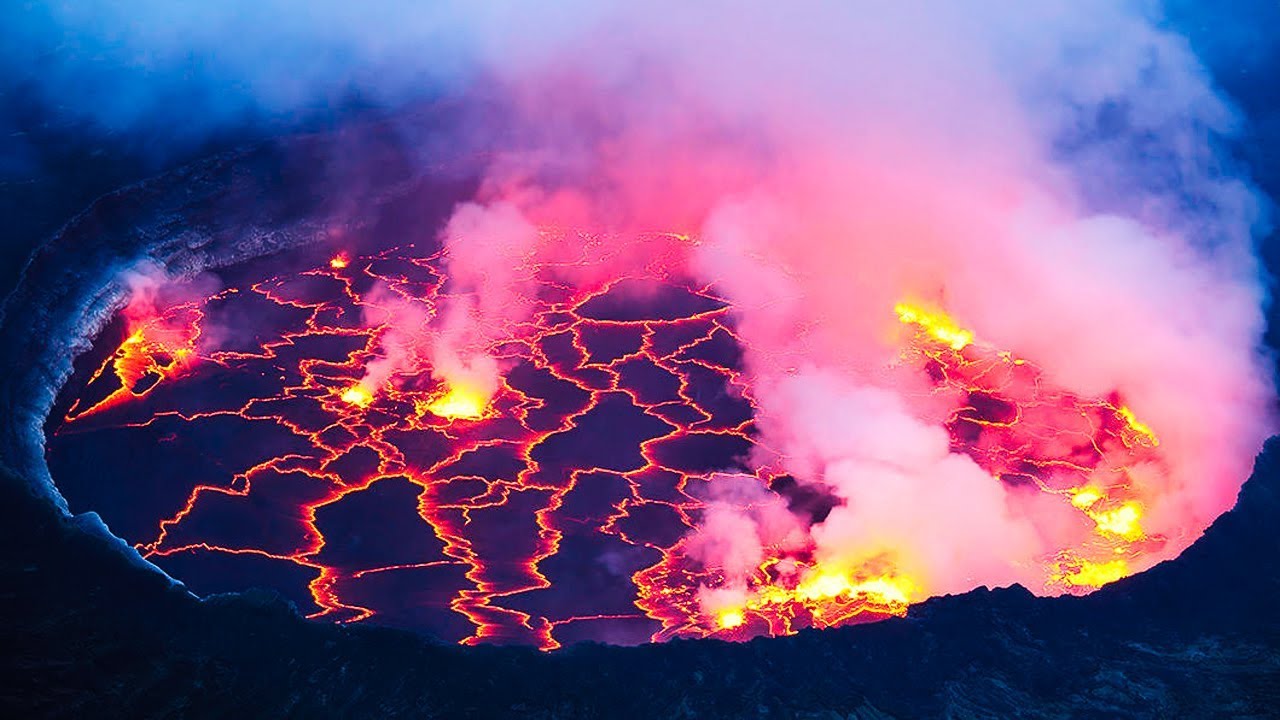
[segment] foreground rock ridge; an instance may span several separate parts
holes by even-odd
[[[1274,519],[1280,510],[1280,443],[1270,442],[1235,509],[1223,515],[1184,556],[1083,598],[1037,598],[1017,587],[935,599],[917,607],[905,619],[738,644],[715,641],[680,641],[634,648],[581,645],[546,655],[524,648],[444,646],[402,631],[309,623],[278,597],[256,592],[198,600],[155,573],[143,570],[5,472],[4,500],[24,522],[4,526],[3,595],[5,663],[0,701],[10,717],[217,717],[239,712],[266,717],[914,717],[947,715],[957,717],[1270,717],[1280,698],[1280,624],[1272,611],[1280,594],[1280,575],[1273,560],[1280,547]]]

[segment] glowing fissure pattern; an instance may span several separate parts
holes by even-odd
[[[451,631],[465,645],[491,640],[557,648],[566,629],[573,638],[620,639],[591,625],[638,624],[652,641],[681,636],[750,637],[901,615],[930,590],[896,571],[892,555],[881,553],[852,568],[819,567],[808,550],[773,551],[752,576],[748,602],[708,612],[698,594],[722,581],[717,568],[703,567],[684,551],[705,507],[698,489],[743,458],[754,442],[752,393],[735,357],[738,346],[726,303],[711,290],[653,271],[580,291],[555,279],[554,268],[534,268],[540,287],[531,317],[489,350],[509,371],[489,404],[432,380],[429,367],[408,368],[378,389],[357,384],[395,322],[365,326],[361,312],[381,302],[392,319],[395,303],[413,303],[429,318],[445,290],[440,257],[407,246],[362,258],[341,254],[315,269],[228,289],[134,322],[124,343],[84,384],[50,443],[51,458],[75,436],[176,424],[193,432],[216,419],[284,429],[293,447],[228,473],[224,482],[195,485],[180,508],[159,520],[151,536],[127,538],[155,562],[202,553],[258,556],[308,573],[312,617],[344,622],[387,616],[378,603],[357,599],[361,582],[400,572],[433,612],[465,617],[468,632]],[[1043,559],[1050,591],[1086,591],[1129,574],[1132,561],[1164,543],[1142,531],[1142,504],[1130,488],[1129,468],[1159,461],[1156,436],[1116,397],[1089,399],[1054,389],[1035,365],[983,343],[939,308],[904,301],[893,308],[903,329],[899,362],[929,376],[936,394],[957,399],[947,423],[954,451],[966,453],[998,481],[1056,495],[1096,526],[1087,543]],[[411,562],[377,563],[375,555],[333,558],[320,517],[387,482],[413,485],[416,517],[440,544],[438,552]],[[284,324],[244,349],[218,349],[218,339],[203,344],[208,315],[238,303],[279,312],[276,319],[259,312],[255,325]],[[204,538],[197,518],[219,499],[240,501],[233,528],[266,524],[275,535],[269,543]],[[246,399],[182,391],[185,385],[255,375],[276,384]],[[567,541],[579,549],[607,540],[606,558],[581,558],[546,575]],[[619,566],[597,599],[576,572],[601,564]],[[432,596],[432,575],[415,584],[414,574],[453,570],[453,584]],[[596,414],[628,420],[579,437]],[[782,475],[761,468],[757,481],[774,485]],[[301,483],[284,501],[271,494],[288,483]],[[589,511],[591,492],[615,493]],[[631,457],[608,444],[634,441]],[[521,600],[552,592],[542,605]]]

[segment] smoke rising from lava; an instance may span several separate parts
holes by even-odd
[[[730,5],[664,5],[660,11],[612,8],[592,28],[536,55],[491,55],[489,71],[505,85],[512,123],[494,143],[515,137],[491,167],[482,197],[516,203],[534,223],[604,227],[624,238],[646,229],[684,229],[699,239],[672,269],[714,283],[734,303],[746,351],[763,443],[775,456],[752,458],[831,492],[841,504],[808,532],[817,564],[847,570],[881,556],[931,594],[1020,581],[1038,590],[1046,584],[1038,560],[1086,540],[1093,528],[1072,521],[1070,506],[1007,487],[949,444],[946,399],[930,394],[919,373],[894,362],[902,329],[889,310],[902,299],[946,310],[979,338],[1040,366],[1054,383],[1082,397],[1116,397],[1157,436],[1168,465],[1131,467],[1126,479],[1143,508],[1143,530],[1168,542],[1139,565],[1175,555],[1230,503],[1269,427],[1270,382],[1258,353],[1264,299],[1250,245],[1258,201],[1216,150],[1237,122],[1182,41],[1129,7],[1111,3],[904,4],[889,9],[760,6],[738,13]],[[695,545],[703,556],[715,547],[729,587],[744,580],[765,534],[754,510],[732,519],[714,505]],[[511,267],[512,256],[471,254],[478,267]],[[1028,454],[1054,455],[1049,440]]]
[[[703,524],[688,540],[689,555],[723,572],[724,583],[703,593],[708,612],[750,604],[748,580],[770,553],[806,552],[815,567],[847,575],[872,566],[911,581],[911,598],[1016,582],[1049,593],[1043,560],[1096,532],[1070,504],[1009,484],[954,447],[945,425],[961,399],[933,391],[925,372],[901,360],[902,341],[911,331],[892,312],[902,301],[945,313],[986,344],[1041,367],[1047,380],[1081,398],[1110,398],[1157,437],[1164,461],[1125,469],[1145,534],[1167,540],[1128,569],[1139,570],[1182,550],[1231,503],[1271,422],[1271,380],[1259,351],[1265,296],[1251,242],[1261,216],[1259,199],[1218,147],[1240,123],[1181,38],[1164,30],[1146,3],[1000,1],[889,4],[647,3],[493,4],[472,12],[455,6],[397,23],[396,3],[325,33],[323,42],[355,52],[358,68],[397,67],[385,84],[363,75],[344,79],[383,98],[410,98],[419,76],[475,83],[486,103],[467,132],[492,151],[476,201],[459,206],[442,234],[451,286],[433,318],[399,318],[366,382],[378,386],[424,347],[437,380],[472,385],[488,398],[500,387],[502,367],[486,350],[526,320],[531,266],[552,266],[585,251],[539,240],[537,227],[582,228],[608,235],[616,245],[588,272],[566,270],[565,279],[583,286],[653,262],[715,286],[734,306],[764,448],[748,461],[834,496],[838,505],[820,522],[805,522],[772,498],[710,499]],[[1058,457],[1060,438],[1037,438],[1028,455]],[[416,41],[437,37],[452,29],[450,47],[417,50]],[[653,239],[654,230],[688,234],[690,242]],[[314,99],[320,78],[295,92]]]
[[[457,208],[443,232],[444,245],[448,252],[445,263],[446,273],[450,279],[450,296],[443,301],[440,310],[439,334],[432,341],[431,364],[435,375],[451,387],[465,387],[483,398],[485,404],[497,392],[500,380],[498,362],[486,352],[492,344],[514,334],[511,324],[526,320],[532,311],[527,299],[535,294],[535,280],[526,262],[535,251],[538,238],[537,229],[526,220],[513,205],[502,203],[487,206],[467,202]],[[494,257],[503,258],[503,263],[492,263]]]

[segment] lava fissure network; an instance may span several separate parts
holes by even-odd
[[[553,265],[521,268],[534,291],[516,299],[530,310],[509,326],[488,329],[485,353],[503,369],[496,389],[445,381],[432,372],[430,329],[443,308],[468,305],[448,280],[445,254],[411,245],[361,256],[339,254],[306,271],[273,274],[264,259],[259,282],[134,302],[100,341],[96,357],[64,390],[63,411],[51,418],[48,456],[53,474],[73,507],[95,510],[145,557],[202,594],[269,585],[293,600],[311,617],[341,622],[372,621],[424,631],[452,641],[522,643],[547,649],[582,640],[631,643],[680,637],[748,638],[900,615],[932,592],[927,579],[903,572],[892,547],[840,564],[823,563],[806,543],[772,544],[748,573],[746,593],[718,593],[727,578],[701,529],[746,513],[782,512],[816,526],[838,501],[788,477],[775,452],[760,447],[752,389],[729,304],[710,287],[654,269],[590,285],[566,282]],[[1040,558],[1045,592],[1084,592],[1132,573],[1166,541],[1144,530],[1142,500],[1132,474],[1164,463],[1156,435],[1115,395],[1086,398],[1056,387],[1035,364],[986,343],[937,305],[909,300],[882,310],[899,348],[895,370],[917,374],[950,437],[952,452],[967,455],[1008,493],[1031,493],[1069,509],[1085,540]]]

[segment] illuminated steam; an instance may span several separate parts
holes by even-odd
[[[526,320],[531,312],[528,299],[533,296],[535,282],[526,261],[534,253],[538,237],[537,231],[514,206],[504,203],[485,205],[466,203],[457,208],[444,230],[445,270],[451,284],[437,309],[439,320],[431,345],[430,359],[433,375],[444,382],[455,394],[444,408],[452,414],[477,415],[497,391],[500,383],[500,364],[487,351],[494,343],[517,334],[513,324]],[[501,263],[492,262],[494,258],[503,258]]]
[[[1106,398],[1158,439],[1162,459],[1126,469],[1143,533],[1167,542],[1107,579],[1176,555],[1231,504],[1261,441],[1271,430],[1271,384],[1259,350],[1265,299],[1252,246],[1259,201],[1218,146],[1239,124],[1185,43],[1140,6],[1102,1],[993,2],[817,3],[561,3],[550,9],[511,3],[412,11],[396,2],[349,14],[323,2],[306,23],[323,23],[315,43],[353,55],[340,80],[306,75],[289,84],[255,68],[256,34],[210,69],[243,81],[269,110],[296,109],[351,83],[384,102],[412,99],[420,77],[436,88],[467,83],[481,103],[465,139],[488,149],[478,198],[457,207],[442,234],[449,283],[430,318],[398,311],[394,299],[368,313],[367,322],[384,326],[382,360],[371,362],[361,386],[371,394],[400,371],[426,365],[437,381],[488,401],[500,389],[504,367],[489,349],[520,334],[534,286],[530,268],[584,255],[569,232],[543,243],[537,228],[583,228],[616,244],[592,269],[566,272],[565,281],[586,285],[656,264],[713,285],[733,307],[762,437],[750,469],[784,473],[838,501],[821,522],[798,518],[771,494],[709,498],[701,527],[686,540],[686,552],[724,577],[700,591],[704,607],[726,627],[744,623],[744,609],[778,600],[748,581],[770,554],[808,552],[814,568],[787,579],[789,597],[873,593],[892,605],[934,594],[1016,582],[1050,593],[1048,559],[1126,521],[1112,516],[1083,523],[1072,498],[1021,493],[954,447],[945,425],[957,399],[932,393],[926,373],[899,360],[913,322],[900,308],[921,308],[954,319],[946,345],[957,351],[975,341],[1041,367],[1047,380],[1080,398]],[[1064,451],[1047,438],[1027,452],[1051,456]],[[254,19],[271,14],[273,2],[243,5]],[[126,41],[172,46],[141,30]],[[165,3],[157,17],[192,21]],[[371,68],[394,68],[381,83]],[[288,48],[313,41],[290,34]]]
[[[491,71],[506,86],[517,138],[491,167],[485,197],[513,201],[536,223],[600,225],[624,237],[645,229],[689,230],[700,240],[672,268],[714,283],[736,309],[764,445],[776,455],[751,459],[832,494],[839,505],[807,532],[818,574],[882,565],[931,594],[1015,582],[1046,590],[1045,559],[1098,531],[1071,521],[1071,505],[1024,497],[953,447],[943,424],[951,408],[929,392],[921,373],[895,362],[902,330],[893,310],[905,301],[944,309],[973,336],[1042,367],[1048,380],[1082,397],[1115,397],[1158,438],[1167,465],[1128,469],[1144,532],[1168,540],[1128,572],[1177,553],[1230,504],[1268,428],[1269,383],[1258,356],[1263,299],[1250,246],[1256,204],[1247,185],[1226,173],[1213,144],[1236,123],[1181,40],[1115,3],[906,4],[876,10],[758,6],[749,14],[721,6],[664,5],[659,12],[616,8],[591,29],[534,58],[490,57]],[[762,561],[762,547],[782,543],[763,527],[759,509],[712,503],[689,551],[724,573],[723,585],[706,590],[712,606],[741,587]],[[515,257],[479,253],[479,267],[511,267]],[[1051,456],[1063,449],[1047,441],[1027,454]]]

